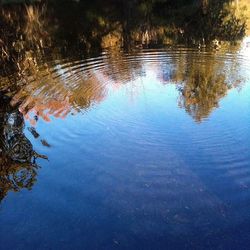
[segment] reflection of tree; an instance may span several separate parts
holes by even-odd
[[[86,60],[79,60],[68,63],[64,63],[56,65],[47,63],[41,66],[38,61],[34,61],[36,57],[28,53],[26,59],[19,65],[22,72],[17,85],[22,86],[22,88],[17,89],[13,95],[11,102],[12,105],[19,104],[19,109],[31,123],[35,123],[32,115],[36,115],[47,121],[51,121],[50,117],[64,118],[70,113],[88,109],[94,104],[101,102],[105,98],[108,91],[108,87],[112,86],[115,89],[143,75],[142,64],[141,60],[134,55],[127,58],[124,53],[118,50],[110,50],[108,54],[95,62]],[[98,64],[102,65],[101,68],[96,67]],[[94,67],[98,68],[97,72]]]
[[[197,121],[200,121],[204,118],[208,117],[212,110],[216,107],[218,107],[218,104],[221,98],[226,95],[227,91],[229,87],[225,81],[225,76],[221,75],[213,75],[214,71],[205,68],[205,67],[201,69],[197,68],[191,71],[188,77],[187,81],[180,87],[181,93],[179,103],[181,107],[185,108],[188,113]]]
[[[57,46],[64,48],[74,47],[83,49],[85,53],[92,51],[97,51],[106,46],[128,47],[136,42],[143,43],[165,42],[170,39],[177,40],[184,38],[189,41],[195,40],[208,42],[214,39],[225,40],[236,40],[240,38],[244,35],[245,27],[245,20],[242,15],[236,14],[234,6],[229,4],[230,0],[191,0],[187,1],[179,0],[173,2],[166,0],[132,0],[128,1],[120,0],[109,0],[104,3],[101,0],[85,1],[48,0],[46,5],[36,3],[36,4],[25,6],[3,7],[0,16],[0,27],[1,31],[0,40],[0,63],[8,61],[18,63],[24,52],[30,49],[40,50],[45,48]]]
[[[128,82],[132,81],[141,76],[142,76],[143,72],[142,67],[142,61],[141,61],[138,53],[134,52],[127,55],[119,50],[109,50],[109,56],[104,60],[105,62],[106,67],[103,71],[106,76],[107,76],[117,84],[124,84]]]
[[[17,192],[22,189],[25,188],[30,190],[36,181],[36,179],[37,171],[36,173],[37,165],[28,163],[17,163],[12,161],[2,156],[0,158],[0,201],[6,196],[9,191],[13,191]]]
[[[184,33],[185,38],[189,40],[190,38],[200,42],[207,43],[213,41],[214,39],[230,41],[235,41],[243,37],[245,33],[246,25],[246,21],[243,15],[239,16],[236,15],[234,6],[229,3],[232,1],[224,0],[201,0],[201,8],[198,8],[195,13],[187,17],[187,21],[183,27]]]
[[[235,51],[240,48],[236,46],[230,46],[230,49],[225,47],[218,55],[216,51],[206,51],[202,52],[197,50],[185,51],[184,53],[180,50],[175,52],[180,56],[172,58],[171,63],[165,64],[162,65],[160,71],[161,76],[160,78],[164,83],[172,82],[177,85],[177,89],[180,91],[179,102],[179,106],[187,111],[195,120],[199,122],[208,117],[214,108],[218,107],[220,101],[232,87],[239,87],[243,79],[239,78],[238,72],[237,57],[235,52],[235,59],[227,60],[227,55],[226,51]]]
[[[4,198],[9,191],[18,191],[23,188],[30,189],[33,185],[36,180],[36,172],[37,166],[33,159],[34,153],[33,148],[31,143],[23,133],[24,125],[24,120],[22,115],[17,108],[11,107],[9,103],[10,99],[4,96],[1,96],[0,117],[1,121],[0,128],[0,194],[0,201]]]
[[[105,84],[105,77],[117,83],[126,83],[143,74],[142,65],[140,61],[132,51],[128,56],[121,53],[117,47],[124,46],[128,43],[134,44],[138,39],[147,43],[153,40],[157,40],[160,33],[163,41],[164,37],[177,32],[182,38],[186,36],[195,39],[208,41],[217,38],[218,33],[225,29],[219,39],[230,39],[229,34],[235,34],[232,38],[237,39],[244,30],[244,21],[235,16],[233,10],[225,7],[226,0],[187,1],[179,0],[174,2],[162,0],[146,0],[118,1],[108,0],[105,4],[105,8],[100,8],[103,4],[101,0],[87,1],[54,1],[47,1],[47,8],[42,4],[3,8],[0,15],[0,28],[4,31],[0,38],[0,61],[3,66],[0,71],[1,77],[0,89],[11,93],[13,105],[19,103],[19,110],[33,123],[30,110],[49,122],[51,116],[64,118],[70,112],[88,108],[94,103],[99,102],[105,98],[107,90]],[[180,60],[173,63],[173,68],[171,74],[165,76],[165,80],[174,78],[178,82],[185,81],[186,85],[182,88],[182,95],[186,97],[186,102],[179,101],[191,113],[198,112],[197,116],[204,117],[207,109],[207,114],[218,101],[220,96],[218,88],[225,94],[227,82],[222,72],[214,75],[214,71],[217,66],[198,68],[193,59],[180,56]],[[70,55],[68,63],[61,59],[67,57],[67,51],[73,54],[74,48],[82,48],[85,54],[94,54],[102,48],[115,45],[116,49],[110,50],[109,56],[92,63],[82,59],[74,62],[74,55]],[[205,102],[210,93],[211,103]],[[96,71],[95,68],[100,66],[101,70]],[[172,12],[179,15],[174,18]],[[215,88],[215,82],[221,86]],[[190,65],[188,71],[185,65]],[[198,115],[199,111],[204,115]]]
[[[44,63],[44,61],[38,61],[36,53],[26,53],[24,58],[20,64],[20,74],[14,82],[16,86],[15,92],[13,91],[11,103],[13,105],[19,104],[19,110],[29,119],[33,122],[35,121],[28,114],[32,112],[47,121],[50,121],[50,116],[63,118],[70,112],[89,108],[93,103],[100,102],[106,96],[106,91],[102,82],[98,78],[95,72],[93,64],[83,60],[70,62],[71,63],[63,62],[56,65],[53,63]],[[55,54],[56,59],[54,60],[60,61],[59,57]]]
[[[106,96],[109,87],[118,88],[124,84],[132,82],[139,77],[145,75],[143,68],[143,58],[139,51],[127,54],[117,50],[111,50],[104,56],[90,60],[73,60],[69,63],[57,58],[56,60],[58,64],[48,63],[38,60],[36,54],[27,53],[23,61],[19,64],[21,72],[11,102],[12,106],[18,104],[20,112],[34,125],[36,121],[34,114],[49,122],[51,116],[62,118],[66,117],[70,113],[88,109],[94,104],[101,102]],[[237,50],[238,47],[233,46],[230,48],[223,48],[218,56],[216,50],[208,52],[203,52],[196,50],[176,50],[170,60],[165,65],[163,60],[159,62],[162,78],[164,82],[176,82],[181,93],[179,103],[195,120],[199,121],[208,116],[215,107],[217,107],[221,98],[226,95],[228,90],[237,83],[238,79],[237,74],[237,60],[227,60],[223,51],[230,51]],[[132,92],[140,91],[133,86]]]

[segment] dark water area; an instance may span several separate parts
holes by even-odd
[[[137,39],[129,31],[132,44],[126,42],[127,33],[119,33],[119,28],[96,37],[89,27],[85,26],[84,33],[64,27],[69,33],[59,33],[63,18],[57,23],[59,28],[55,31],[53,25],[48,25],[35,7],[27,7],[27,18],[20,22],[18,15],[2,13],[1,19],[8,23],[6,30],[12,31],[19,27],[15,37],[7,34],[1,38],[0,115],[0,249],[210,249],[249,249],[250,239],[250,88],[250,38],[246,37],[239,41],[232,43],[214,40],[207,44],[195,39],[191,45],[170,42],[166,44],[159,40],[145,39],[145,30],[137,32],[142,36]],[[76,34],[85,35],[84,43],[73,41]],[[53,33],[43,29],[43,25],[53,28]],[[11,40],[12,46],[4,43]]]

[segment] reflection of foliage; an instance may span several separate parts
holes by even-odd
[[[36,117],[40,117],[46,121],[50,121],[52,117],[65,118],[69,113],[73,113],[90,108],[93,104],[101,102],[106,96],[109,87],[118,88],[123,84],[134,81],[138,77],[145,75],[143,68],[143,57],[140,56],[140,49],[128,55],[119,50],[111,50],[104,56],[100,57],[95,61],[92,57],[91,61],[85,60],[78,60],[68,63],[61,60],[57,59],[57,65],[50,63],[45,63],[41,64],[40,60],[35,60],[35,55],[27,54],[27,58],[20,65],[22,72],[15,92],[12,97],[11,104],[16,106],[18,103],[19,111],[34,125],[36,122]],[[218,106],[220,99],[227,94],[227,90],[240,84],[240,80],[237,75],[237,60],[231,60],[225,64],[224,59],[216,56],[217,50],[211,51],[208,57],[206,52],[202,52],[197,50],[184,52],[176,50],[175,52],[177,56],[172,57],[172,62],[165,65],[161,62],[161,70],[160,75],[164,82],[169,81],[180,83],[178,86],[181,93],[179,103],[195,120],[200,121],[209,115],[214,108]],[[223,47],[220,52],[222,57],[224,51],[231,51],[240,49],[234,45],[229,48]],[[96,66],[99,70],[94,70]]]
[[[0,39],[0,48],[1,78],[0,89],[8,92],[12,97],[12,105],[19,104],[19,109],[31,122],[35,122],[30,115],[31,111],[48,122],[51,116],[64,118],[70,112],[88,108],[93,103],[102,101],[106,97],[105,76],[116,82],[125,83],[134,79],[143,72],[140,60],[134,60],[124,59],[118,48],[111,50],[110,56],[102,58],[98,64],[106,66],[96,73],[94,64],[89,63],[81,58],[74,63],[74,52],[81,48],[84,54],[98,55],[102,48],[111,46],[120,47],[128,47],[133,43],[148,44],[152,42],[169,42],[168,37],[178,40],[202,41],[208,42],[214,39],[238,39],[244,32],[245,25],[244,20],[240,15],[235,15],[235,9],[230,7],[227,0],[209,0],[199,1],[191,0],[187,1],[181,0],[174,1],[160,0],[142,0],[120,1],[110,0],[106,1],[104,6],[102,0],[86,1],[78,1],[55,0],[46,2],[46,7],[41,3],[27,5],[3,6],[0,16],[0,27],[2,32]],[[198,70],[198,66],[189,61],[183,63],[175,62],[179,69],[172,73],[170,77],[178,81],[186,81],[186,86],[181,88],[183,96],[187,98],[182,104],[188,110],[199,110],[202,114],[199,119],[209,113],[212,108],[223,94],[218,91],[219,87],[214,86],[217,81],[222,91],[226,93],[223,82],[227,82],[220,73],[213,77],[212,68]],[[68,57],[67,51],[72,52],[70,64],[61,59]],[[183,65],[191,65],[192,69],[187,71]],[[211,103],[206,102],[206,98],[211,99]]]
[[[11,59],[22,56],[21,51],[26,51],[31,48],[42,49],[53,46],[58,45],[63,48],[66,46],[84,48],[84,52],[99,49],[103,46],[122,46],[126,47],[136,42],[147,43],[158,41],[159,42],[167,41],[169,38],[178,40],[183,37],[208,42],[214,39],[227,40],[232,40],[239,39],[244,34],[245,28],[245,20],[242,15],[236,14],[233,5],[228,4],[229,0],[201,0],[203,1],[192,0],[186,1],[180,0],[172,2],[165,0],[132,0],[128,1],[120,0],[110,0],[106,1],[94,0],[90,2],[86,1],[73,1],[59,0],[61,1],[49,0],[45,5],[36,3],[36,4],[25,6],[3,7],[0,16],[0,29],[1,27],[0,47],[3,58]],[[198,4],[199,1],[204,4]]]
[[[231,60],[225,64],[222,51],[220,55],[217,55],[215,51],[210,53],[208,57],[206,53],[196,51],[181,56],[175,63],[175,70],[172,74],[171,80],[177,83],[178,89],[180,93],[179,103],[180,107],[185,108],[188,113],[197,121],[201,121],[210,115],[211,111],[219,105],[219,101],[227,94],[228,90],[234,87],[239,87],[241,82],[244,79],[239,79],[237,68],[237,60]],[[233,48],[237,50],[237,47]]]
[[[36,181],[36,177],[37,173],[36,172],[37,166],[36,164],[26,163],[17,163],[8,159],[8,158],[1,156],[0,157],[0,201],[6,196],[9,191],[13,191],[17,192],[24,188],[31,189],[33,185]]]
[[[16,91],[11,95],[13,95],[11,103],[13,105],[19,104],[19,109],[31,123],[35,122],[29,114],[32,113],[41,117],[46,121],[50,121],[50,116],[63,118],[72,111],[78,111],[81,109],[86,109],[91,106],[92,103],[99,102],[105,97],[105,89],[103,85],[96,76],[94,71],[89,67],[85,69],[86,65],[78,62],[78,70],[74,70],[74,63],[65,66],[64,63],[56,65],[48,63],[43,63],[36,59],[36,54],[26,53],[26,57],[20,64],[21,74],[18,78]]]
[[[207,0],[202,2],[205,3],[192,15],[188,17],[184,27],[184,36],[188,39],[194,39],[198,40],[205,42],[210,42],[215,39],[221,40],[234,41],[244,36],[245,32],[246,26],[245,27],[246,20],[243,15],[237,17],[235,7],[225,2],[230,2],[223,0]]]
[[[108,67],[104,70],[104,74],[117,83],[117,85],[126,83],[134,80],[142,74],[142,63],[141,61],[137,59],[137,54],[131,52],[130,57],[133,56],[134,60],[129,60],[124,53],[118,50],[110,50],[109,52],[109,56],[106,58],[105,63]]]
[[[180,89],[182,94],[180,97],[180,106],[185,108],[188,113],[197,121],[201,121],[204,118],[208,117],[211,112],[214,108],[218,106],[218,103],[221,98],[226,95],[227,91],[229,87],[225,81],[225,77],[222,75],[215,76],[209,72],[195,69],[196,70],[189,75],[189,78],[182,88],[181,86]]]
[[[33,185],[36,180],[36,170],[37,166],[33,160],[34,151],[31,143],[23,133],[24,126],[24,122],[22,114],[18,110],[17,108],[13,107],[9,104],[10,98],[6,97],[1,94],[0,103],[0,118],[1,122],[0,127],[0,200],[4,198],[8,191],[18,191],[23,188],[30,189]]]
[[[48,29],[48,25],[46,26],[46,18],[42,17],[45,12],[44,7],[34,6],[15,6],[15,9],[10,7],[2,8],[0,15],[0,25],[1,31],[0,44],[0,48],[2,55],[0,59],[0,63],[4,65],[7,63],[10,64],[10,63],[17,68],[19,67],[18,63],[22,60],[23,52],[32,49],[40,49],[44,47],[48,37],[46,32],[44,31],[46,27]]]
[[[37,46],[38,49],[44,47],[49,42],[48,39],[48,33],[45,31],[48,26],[48,20],[43,16],[46,11],[44,6],[40,7],[42,8],[37,8],[33,6],[26,6],[25,9],[26,9],[25,22],[24,29],[23,31],[25,35],[26,40],[24,41],[29,41],[30,44],[33,45]]]
[[[32,118],[34,114],[46,121],[51,121],[50,117],[64,118],[71,112],[76,112],[90,108],[93,104],[101,102],[106,96],[108,90],[107,86],[108,82],[113,83],[112,87],[117,88],[121,85],[133,80],[142,74],[142,66],[140,60],[131,61],[129,60],[123,60],[124,54],[118,50],[111,50],[108,56],[104,56],[101,60],[99,58],[97,62],[106,66],[96,73],[94,63],[82,60],[70,63],[54,65],[44,64],[41,66],[39,62],[35,62],[30,53],[27,57],[27,61],[20,64],[22,71],[21,77],[18,83],[23,88],[17,88],[11,100],[12,105],[19,105],[20,112],[34,125],[36,121]],[[29,65],[26,69],[25,65]],[[77,70],[75,65],[77,63]]]
[[[107,0],[103,8],[103,2],[99,0],[83,1],[49,0],[45,5],[41,3],[35,3],[28,5],[3,6],[0,15],[0,75],[9,75],[15,71],[20,73],[24,68],[24,63],[26,68],[30,67],[27,57],[35,50],[36,57],[32,56],[32,64],[37,63],[38,59],[43,57],[44,53],[53,54],[53,48],[58,47],[61,53],[70,48],[71,52],[80,48],[86,54],[100,52],[101,48],[112,46],[129,48],[134,44],[170,43],[174,41],[203,42],[210,42],[215,39],[235,41],[244,35],[245,27],[245,20],[242,15],[235,14],[235,9],[232,5],[226,4],[229,0],[204,0],[202,5],[195,0],[184,1],[180,0],[173,2],[165,0],[139,0],[123,1]]]

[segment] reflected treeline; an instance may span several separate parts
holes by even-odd
[[[34,126],[37,120],[33,118],[39,116],[44,120],[49,122],[51,117],[64,118],[69,114],[73,114],[87,110],[95,104],[102,102],[106,97],[111,87],[114,89],[118,88],[127,83],[132,81],[145,74],[142,68],[143,62],[132,58],[140,51],[134,53],[131,58],[125,56],[123,52],[119,50],[110,50],[98,57],[89,59],[84,59],[77,57],[70,57],[65,60],[59,54],[51,61],[44,62],[45,58],[41,61],[37,60],[37,56],[26,52],[26,57],[20,65],[20,73],[12,77],[2,77],[2,89],[11,93],[11,100],[10,105],[19,105],[19,110]],[[12,88],[7,87],[12,83]]]
[[[10,105],[10,97],[4,96],[1,92],[0,97],[0,122],[1,120],[0,129],[0,201],[4,198],[9,191],[18,191],[23,188],[31,189],[33,185],[36,181],[37,170],[38,166],[35,162],[35,156],[31,142],[28,139],[24,134],[24,120],[23,115],[19,112],[18,107]]]
[[[46,121],[50,121],[51,116],[64,118],[70,113],[86,110],[94,104],[103,101],[108,92],[106,81],[116,82],[115,87],[145,75],[143,68],[143,58],[132,60],[144,45],[173,43],[181,41],[196,44],[202,49],[212,41],[213,47],[223,46],[219,41],[224,40],[236,41],[244,35],[245,25],[245,20],[243,16],[236,13],[235,1],[219,0],[191,0],[187,1],[147,0],[116,1],[110,0],[104,2],[100,0],[88,1],[49,1],[35,1],[31,4],[4,4],[1,9],[0,20],[1,35],[0,40],[0,72],[1,78],[0,89],[11,96],[11,105],[19,105],[20,112],[34,124],[35,120],[33,114],[40,116]],[[173,71],[167,76],[172,82],[182,83],[180,87],[180,106],[185,108],[197,121],[207,117],[232,85],[228,83],[224,69],[224,62],[212,61],[213,56],[207,58],[201,52],[200,59],[190,53],[180,56],[173,64]],[[130,57],[121,52],[121,46],[126,51],[130,47]],[[107,54],[100,55],[104,48],[111,48]],[[168,65],[166,69],[160,69],[164,72],[170,70]],[[88,61],[84,58],[94,58]]]
[[[197,45],[201,49],[211,42],[218,49],[221,40],[236,41],[245,34],[245,20],[243,16],[235,13],[236,7],[230,1],[214,0],[178,0],[174,1],[160,0],[109,0],[104,3],[100,0],[88,1],[55,1],[39,1],[32,4],[2,5],[0,12],[0,139],[0,201],[10,190],[17,191],[23,188],[31,188],[36,181],[37,165],[34,160],[38,157],[47,158],[34,152],[32,145],[24,133],[24,119],[28,119],[33,126],[39,117],[49,122],[52,117],[65,118],[67,115],[85,111],[104,100],[112,87],[112,91],[147,74],[144,65],[151,62],[153,71],[157,70],[163,83],[175,83],[179,91],[179,106],[184,109],[198,122],[209,116],[214,108],[218,107],[220,99],[225,96],[230,88],[236,87],[241,83],[237,74],[237,60],[223,58],[228,50],[236,54],[240,47],[235,46],[229,49],[220,50],[220,60],[215,49],[204,51],[175,49],[175,55],[165,62],[161,58],[157,58],[154,53],[144,56],[142,48],[151,46],[183,42]],[[36,137],[36,131],[31,129],[32,134]],[[50,146],[47,142],[43,141],[44,146]],[[165,50],[166,55],[170,52]]]
[[[243,81],[239,72],[239,59],[237,53],[241,46],[230,46],[219,51],[215,50],[205,50],[177,48],[160,52],[159,57],[157,51],[145,55],[140,49],[129,53],[119,50],[113,50],[107,51],[98,57],[87,59],[70,57],[63,59],[61,55],[54,54],[54,59],[47,58],[39,59],[36,54],[26,53],[26,56],[20,64],[20,72],[10,77],[1,77],[2,90],[8,93],[11,97],[10,105],[14,106],[18,105],[19,112],[34,126],[36,122],[36,117],[40,117],[46,121],[51,121],[51,117],[64,118],[68,115],[86,111],[94,105],[104,101],[110,90],[114,91],[127,83],[131,83],[137,79],[147,75],[146,64],[150,63],[152,67],[149,71],[156,71],[160,80],[164,84],[175,83],[180,94],[179,101],[179,106],[184,109],[198,122],[209,116],[214,108],[218,107],[220,101],[227,93],[229,89],[236,87],[240,87]],[[141,90],[135,88],[140,86],[133,85],[134,88],[131,93]],[[230,50],[230,54],[226,53]]]
[[[78,112],[81,110],[86,110],[94,103],[102,101],[106,94],[106,90],[96,74],[94,74],[95,67],[99,66],[85,60],[71,58],[69,61],[65,61],[59,56],[54,60],[58,62],[56,65],[54,61],[43,62],[45,61],[34,61],[35,55],[26,53],[26,56],[22,64],[20,64],[22,71],[21,75],[15,78],[16,88],[12,93],[11,105],[19,104],[19,109],[27,120],[28,118],[33,126],[36,122],[33,115],[37,115],[46,121],[51,121],[51,116],[59,118],[64,118],[70,113]],[[6,77],[4,81],[8,81]],[[33,116],[29,116],[32,112]]]
[[[0,18],[0,25],[1,33],[0,37],[1,65],[7,75],[11,66],[18,68],[18,64],[27,50],[43,50],[59,46],[63,50],[78,48],[85,54],[98,52],[103,48],[113,46],[128,48],[135,46],[158,44],[171,44],[175,42],[182,42],[196,44],[208,44],[216,40],[236,41],[244,36],[246,27],[243,9],[236,13],[235,1],[225,0],[190,0],[186,1],[180,0],[173,1],[165,0],[109,0],[104,3],[100,0],[86,1],[49,0],[45,1],[28,1],[34,4],[2,4]]]

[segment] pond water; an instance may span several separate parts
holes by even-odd
[[[15,86],[22,86],[10,97],[1,97],[2,139],[8,160],[1,158],[0,187],[1,194],[0,213],[0,249],[213,249],[248,249],[250,241],[250,108],[250,48],[246,38],[240,46],[209,50],[179,47],[148,49],[138,48],[129,53],[121,50],[106,50],[92,57],[72,56],[53,58],[49,56],[40,57],[36,61],[27,53],[23,66],[24,70],[18,80],[13,76],[1,80],[3,86],[10,86],[9,81],[15,80]],[[38,156],[33,163],[32,154]]]

